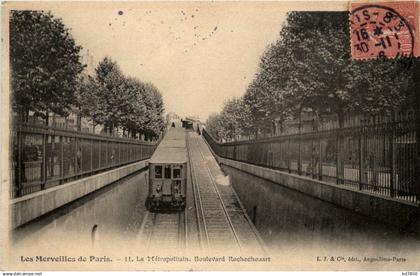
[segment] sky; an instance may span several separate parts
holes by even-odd
[[[106,55],[117,62],[125,75],[137,78],[142,81],[153,83],[162,93],[166,112],[174,112],[182,117],[189,116],[198,116],[203,122],[210,114],[220,112],[226,100],[242,96],[258,71],[259,60],[269,45],[277,40],[288,11],[305,11],[322,10],[326,11],[347,10],[347,1],[310,2],[291,0],[266,2],[260,1],[196,1],[182,2],[178,1],[164,2],[147,1],[143,2],[128,1],[124,2],[48,2],[13,2],[13,9],[29,9],[51,11],[57,18],[61,18],[78,45],[83,46],[82,55],[88,51],[92,58],[94,68]]]
[[[278,39],[281,27],[287,15],[280,5],[248,3],[188,2],[157,3],[143,2],[144,3],[95,4],[65,7],[52,5],[49,9],[57,17],[62,18],[65,25],[69,28],[77,44],[83,47],[83,53],[89,52],[93,59],[95,66],[103,57],[108,56],[118,63],[125,74],[156,85],[162,93],[166,112],[174,112],[181,116],[197,116],[204,121],[209,114],[221,111],[225,100],[243,95],[258,70],[259,59],[268,45]]]

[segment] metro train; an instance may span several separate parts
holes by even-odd
[[[185,208],[186,202],[186,191],[188,171],[188,163],[186,143],[186,134],[184,128],[168,128],[167,132],[149,161],[149,187],[148,196],[145,203],[147,210],[154,212],[165,211],[181,211]]]

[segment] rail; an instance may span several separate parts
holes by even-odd
[[[197,172],[195,166],[194,157],[191,153],[191,146],[190,137],[188,136],[189,158],[192,169],[192,184],[194,188],[194,197],[199,205],[196,205],[196,210],[197,214],[200,214],[201,218],[198,222],[199,227],[201,224],[204,226],[199,228],[199,235],[201,239],[205,238],[204,245],[205,243],[204,249],[215,248],[226,248],[226,241],[234,241],[239,250],[242,248],[237,234],[221,197],[219,193],[209,170],[208,167],[199,169],[202,171]],[[200,155],[196,157],[205,160],[202,153],[198,147],[198,145],[196,145]],[[204,180],[207,176],[210,181],[208,182]],[[201,247],[204,241],[200,240]],[[201,177],[197,176],[201,173]],[[204,234],[200,232],[204,230]]]
[[[349,187],[392,198],[396,198],[415,203],[419,202],[420,182],[416,173],[416,149],[418,140],[416,136],[414,114],[409,114],[396,119],[385,119],[375,122],[367,121],[343,128],[315,131],[307,133],[286,135],[261,139],[223,143],[217,142],[210,134],[203,130],[203,136],[216,154],[221,157],[308,177]]]
[[[234,236],[236,243],[241,250],[242,246],[242,245],[234,226],[228,212],[226,207],[223,201],[223,199],[218,189],[213,176],[208,166],[205,166],[208,174],[210,178],[212,186],[214,189],[221,204],[224,213],[226,217],[231,230]],[[203,160],[205,160],[205,157],[202,151],[198,145],[198,150]]]
[[[165,248],[165,250],[173,251],[184,250],[186,249],[187,240],[186,221],[186,216],[185,212],[180,212],[178,213],[151,213],[153,217],[150,231],[147,235],[146,242],[146,249],[155,250]],[[149,218],[145,217],[145,221]],[[144,235],[143,233],[140,234]]]
[[[153,143],[132,139],[112,137],[42,126],[37,126],[26,124],[18,124],[11,129],[11,166],[10,197],[15,198],[42,190],[97,173],[131,163],[150,158],[156,147],[158,142]]]
[[[187,149],[191,179],[194,202],[195,207],[199,239],[199,243],[200,249],[203,249],[203,241],[205,241],[205,247],[208,248],[209,246],[209,241],[208,232],[206,228],[205,220],[204,215],[199,188],[197,184],[197,178],[192,164],[191,163],[192,158],[191,154],[190,141],[187,135]],[[205,235],[205,240],[204,238]]]

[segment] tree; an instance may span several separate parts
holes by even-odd
[[[165,126],[163,115],[164,109],[163,104],[163,100],[160,92],[154,85],[150,83],[145,83],[145,95],[144,100],[146,107],[146,114],[144,124],[142,127],[143,132],[150,138],[154,137],[155,139],[162,132]]]
[[[224,135],[223,131],[224,131],[220,114],[218,114],[214,113],[210,115],[206,121],[206,129],[211,136],[217,140],[220,141],[223,139]]]
[[[105,105],[105,100],[102,96],[101,88],[92,76],[81,76],[79,81],[79,85],[76,91],[76,105],[77,109],[76,112],[78,112],[80,116],[86,117],[92,121],[94,127],[99,124],[103,124],[105,121],[105,114],[103,106]]]
[[[346,115],[356,112],[367,113],[372,115],[389,113],[402,108],[406,103],[414,102],[413,75],[413,70],[409,69],[410,62],[406,59],[383,59],[363,61],[353,60],[350,55],[348,12],[290,12],[281,30],[279,39],[274,43],[268,46],[261,58],[258,72],[244,94],[242,106],[247,110],[250,123],[246,126],[240,125],[243,133],[250,134],[252,130],[256,134],[273,132],[274,120],[282,122],[292,117],[300,120],[302,111],[309,110],[316,116],[320,114],[336,114],[340,128],[344,126],[344,119]],[[225,132],[223,116],[211,118],[220,125],[219,133]]]
[[[223,109],[220,114],[216,115],[216,114],[209,116],[206,123],[206,127],[210,134],[215,138],[219,140],[223,140],[228,141],[236,140],[241,137],[248,135],[247,131],[248,131],[252,128],[249,109],[246,107],[242,98],[234,98],[225,102]]]
[[[408,59],[381,59],[369,61],[368,67],[362,61],[358,61],[356,65],[350,68],[356,73],[353,82],[349,83],[349,87],[353,90],[352,95],[354,99],[351,104],[353,110],[374,116],[381,114],[390,115],[399,110],[404,106],[409,107],[413,107],[412,103],[414,102],[415,93],[412,87],[414,83],[414,76],[412,68]]]
[[[242,103],[241,99],[235,98],[226,101],[223,109],[221,113],[221,121],[224,131],[224,138],[228,140],[237,140],[243,133],[242,125],[241,123],[243,119],[243,112]]]
[[[347,87],[347,83],[352,79],[352,72],[346,69],[351,61],[348,39],[348,13],[314,12],[291,12],[288,16],[287,23],[281,31],[281,38],[284,46],[287,50],[287,54],[291,68],[291,75],[286,84],[287,100],[295,109],[295,117],[299,116],[303,108],[310,108],[317,113],[330,112],[337,114],[341,119],[347,111],[351,100],[350,91]]]
[[[127,110],[126,105],[130,105],[130,94],[126,92],[127,84],[124,76],[117,63],[108,57],[105,57],[98,65],[95,70],[96,74],[96,81],[98,89],[94,91],[99,93],[98,97],[102,100],[98,108],[103,116],[103,123],[106,130],[112,133],[114,128],[118,127],[121,123],[122,117],[127,114]]]
[[[252,134],[251,131],[246,131],[247,135],[253,134],[256,138],[260,132],[265,133],[270,131],[272,123],[273,114],[271,109],[272,105],[268,103],[273,96],[272,91],[268,89],[264,86],[260,84],[258,78],[252,83],[250,84],[243,98],[244,106],[248,108],[252,122],[254,132]]]
[[[260,132],[265,133],[270,132],[274,134],[274,123],[276,119],[285,120],[290,112],[290,107],[285,100],[286,90],[285,85],[289,79],[292,71],[286,49],[281,40],[276,43],[269,46],[263,55],[260,62],[260,69],[256,77],[249,87],[244,96],[244,101],[246,106],[251,109],[251,114],[252,118],[256,124],[254,126],[256,133]]]
[[[146,92],[145,89],[144,84],[138,80],[134,78],[128,78],[124,81],[126,82],[126,86],[125,90],[127,95],[129,96],[129,101],[124,106],[124,115],[120,118],[120,122],[124,130],[127,130],[129,136],[135,137],[137,133],[141,131],[145,123],[146,115],[147,112],[146,107],[144,96]]]
[[[79,54],[81,47],[77,45],[69,32],[60,19],[54,18],[53,14],[40,11],[11,11],[10,18],[10,42],[11,88],[13,95],[12,102],[13,108],[26,120],[30,110],[35,112],[35,115],[48,119],[48,111],[64,116],[68,115],[72,105],[75,101],[74,92],[76,88],[79,74],[83,69]]]
[[[348,14],[344,12],[331,13],[319,12],[293,12],[288,15],[287,25],[281,30],[281,37],[284,44],[290,51],[288,56],[293,67],[292,73],[296,75],[287,84],[287,90],[290,94],[291,104],[300,98],[305,105],[318,113],[333,113],[337,115],[340,127],[342,128],[344,116],[352,112],[382,113],[401,108],[404,101],[410,97],[410,78],[404,70],[406,62],[404,59],[391,60],[387,59],[381,59],[362,61],[353,60],[350,55],[350,49],[348,41],[349,27]],[[298,89],[292,88],[298,83]]]
[[[119,68],[118,64],[109,57],[105,57],[98,65],[95,70],[95,76],[84,80],[79,90],[78,97],[78,102],[82,114],[90,118],[95,123],[104,124],[106,131],[112,133],[114,128],[122,128],[124,135],[127,131],[129,136],[136,137],[137,133],[143,133],[149,139],[155,138],[160,135],[165,126],[163,116],[163,102],[162,97],[158,89],[152,84],[148,83],[144,83],[139,80],[134,78],[126,77]]]

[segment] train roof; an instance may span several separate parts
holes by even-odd
[[[165,164],[166,163],[186,163],[187,161],[187,152],[186,148],[157,148],[155,152],[152,157],[149,161],[149,163],[155,163],[153,164],[161,163]]]
[[[183,163],[187,162],[187,153],[186,142],[185,129],[181,128],[169,128],[166,133],[164,137],[160,143],[149,161],[151,163]]]
[[[185,148],[186,146],[186,141],[184,140],[179,140],[172,139],[168,140],[162,140],[159,145],[158,147],[163,148]]]
[[[171,127],[169,128],[168,128],[162,141],[169,140],[184,140],[185,142],[185,130],[184,128],[176,127]]]

